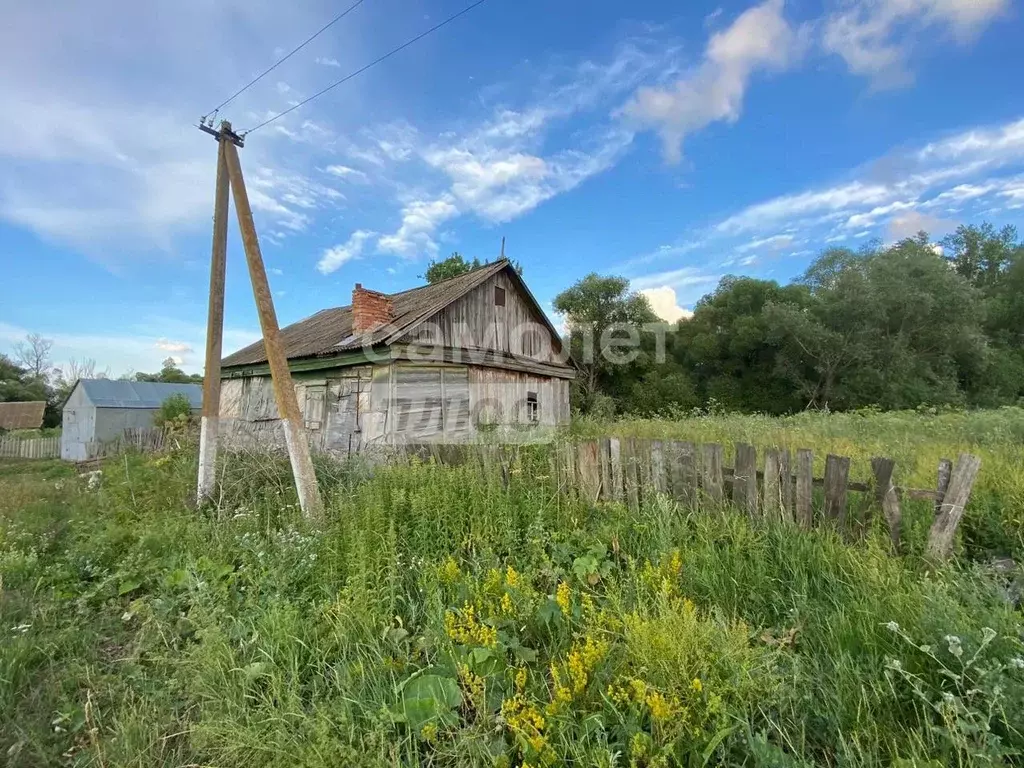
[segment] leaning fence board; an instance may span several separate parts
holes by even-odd
[[[813,524],[813,509],[812,505],[813,493],[813,452],[808,449],[798,449],[797,454],[795,489],[795,512],[797,522],[804,528],[811,528]]]
[[[593,440],[582,443],[577,446],[577,459],[579,474],[580,490],[581,498],[590,503],[596,502],[600,496],[600,478],[599,445],[598,441]]]
[[[752,445],[740,443],[735,445],[735,467],[733,478],[732,498],[737,507],[745,511],[750,517],[757,517],[757,455],[756,450]]]
[[[894,554],[899,552],[900,545],[902,516],[897,493],[892,481],[895,463],[892,459],[881,457],[871,458],[872,471],[875,479],[876,499],[882,508],[884,517],[889,531],[892,550]]]
[[[640,490],[639,485],[640,481],[637,461],[638,441],[631,439],[623,443],[622,462],[623,481],[626,501],[631,510],[639,508]]]
[[[763,514],[767,520],[779,520],[783,518],[782,483],[780,454],[778,449],[768,449],[765,455],[763,493]]]
[[[672,491],[674,496],[688,506],[692,506],[696,502],[698,484],[695,445],[690,442],[673,442],[672,481]]]
[[[927,548],[928,556],[938,559],[946,559],[952,551],[953,539],[970,496],[971,490],[980,468],[980,458],[967,454],[961,454],[952,470],[947,489],[941,504],[941,510],[930,530]]]
[[[663,442],[659,440],[653,440],[650,445],[650,464],[651,492],[662,494],[666,493],[668,488],[665,461],[665,448]]]
[[[719,444],[706,444],[702,447],[701,476],[701,489],[705,497],[713,504],[721,504],[724,499],[723,456],[723,447]]]
[[[608,438],[601,438],[599,446],[599,458],[601,481],[601,499],[606,501],[614,499],[612,481],[612,476],[610,458],[610,448],[611,440]]]
[[[614,437],[609,440],[609,457],[611,480],[611,490],[610,499],[620,502],[623,498],[623,475],[622,452],[622,445],[619,439]]]
[[[850,462],[849,458],[828,454],[826,460],[824,482],[824,514],[826,519],[835,522],[840,529],[844,529],[846,520],[848,480]]]
[[[782,505],[782,519],[791,522],[794,520],[793,508],[793,482],[791,462],[791,455],[789,449],[781,449],[779,453],[779,462],[781,490],[780,496]]]
[[[942,503],[948,489],[953,466],[952,461],[946,458],[942,458],[939,462],[937,476],[937,481],[935,505],[935,513],[937,517],[942,512]]]

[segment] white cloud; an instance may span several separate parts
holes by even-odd
[[[783,17],[783,0],[768,0],[742,13],[730,27],[712,36],[709,41],[701,64],[670,87],[642,87],[625,107],[623,112],[642,126],[655,128],[662,137],[665,155],[671,163],[681,159],[683,141],[687,135],[717,121],[734,122],[739,118],[749,80],[758,71],[780,71],[792,64],[799,56],[802,46],[800,39]]]
[[[284,274],[283,270],[279,268],[273,267],[268,269],[268,272],[273,275],[280,276]]]
[[[317,57],[315,60],[316,63],[325,66],[334,68],[338,68],[341,66],[338,60],[334,58],[326,57]]]
[[[402,224],[395,233],[380,237],[377,244],[378,250],[396,254],[408,258],[413,258],[425,252],[430,255],[436,254],[438,247],[433,238],[434,232],[440,225],[459,214],[459,210],[448,196],[433,200],[414,200],[406,204],[402,211]]]
[[[678,305],[677,301],[676,292],[671,286],[661,286],[653,288],[644,289],[640,291],[647,299],[652,309],[657,316],[667,322],[673,323],[681,319],[693,317],[692,311]]]
[[[947,32],[959,43],[971,42],[994,19],[1009,6],[1009,0],[858,0],[844,4],[844,8],[826,18],[824,25],[823,42],[826,49],[841,56],[852,73],[871,77],[876,87],[893,87],[907,84],[912,78],[907,65],[914,34],[919,34],[929,28],[938,28]]]
[[[887,240],[896,241],[917,236],[919,232],[924,231],[934,238],[940,237],[956,228],[956,222],[932,216],[915,211],[910,211],[904,214],[892,218],[887,225]]]
[[[784,249],[789,246],[794,242],[794,236],[789,234],[781,234],[769,237],[754,239],[749,242],[739,246],[735,250],[739,253],[745,253],[756,250],[761,250],[778,251]]]
[[[194,351],[189,343],[182,341],[175,341],[163,338],[159,338],[154,345],[158,349],[168,352],[182,354]]]
[[[367,174],[363,171],[339,164],[332,164],[323,169],[330,174],[340,178],[350,178],[362,180],[368,180]]]
[[[474,215],[487,222],[500,223],[512,220],[613,166],[632,143],[633,133],[614,122],[574,133],[571,148],[543,150],[553,126],[573,116],[606,102],[632,89],[646,75],[663,71],[675,50],[650,53],[638,41],[627,41],[607,63],[584,62],[563,75],[569,80],[561,86],[546,84],[544,95],[516,108],[504,103],[495,108],[488,118],[465,131],[441,134],[430,142],[412,126],[391,124],[365,132],[369,146],[351,146],[345,153],[354,162],[374,165],[382,170],[401,162],[406,169],[414,158],[443,178],[443,186],[419,184],[414,195],[399,185],[403,205],[401,225],[396,232],[380,237],[377,249],[409,257],[437,253],[436,231],[442,224],[460,215]],[[434,194],[424,194],[424,189],[432,189]]]
[[[325,275],[332,273],[349,261],[360,258],[366,242],[377,233],[367,230],[356,230],[345,243],[325,250],[317,264],[318,271]]]
[[[262,66],[238,35],[227,34],[242,22],[255,41],[272,29],[277,37],[308,26],[313,9],[290,9],[286,15],[260,0],[242,7],[230,2],[213,7],[205,0],[181,0],[157,25],[151,3],[128,7],[115,0],[59,8],[5,7],[0,33],[0,181],[0,219],[108,261],[138,257],[152,250],[172,251],[178,237],[209,229],[215,173],[215,143],[194,128],[196,100],[182,113],[181,93],[191,93],[208,107],[251,77],[252,70]],[[293,229],[302,223],[291,204],[264,189],[258,224],[288,220]],[[275,166],[265,142],[256,142],[243,152],[244,169]],[[299,177],[302,166],[292,161],[290,173]],[[182,58],[183,46],[197,54]],[[243,116],[245,96],[236,105]],[[271,85],[257,95],[264,100]]]
[[[842,212],[852,207],[885,204],[894,192],[887,186],[876,183],[853,181],[834,187],[782,196],[751,206],[719,223],[716,228],[719,233],[737,233],[760,229],[790,221],[797,217],[832,212]]]

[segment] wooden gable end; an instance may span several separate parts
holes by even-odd
[[[544,315],[517,275],[511,274],[511,268],[497,273],[473,289],[412,328],[397,341],[401,343],[431,345],[462,349],[483,349],[545,363],[559,363],[561,341],[551,328]]]

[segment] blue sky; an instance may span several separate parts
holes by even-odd
[[[353,283],[388,292],[415,286],[429,259],[457,251],[486,261],[498,255],[501,236],[543,304],[589,271],[626,275],[666,317],[676,317],[728,273],[789,280],[825,247],[891,241],[925,228],[937,240],[962,222],[1020,223],[1024,209],[1024,99],[1019,91],[1024,21],[1014,0],[779,0],[718,3],[488,0],[484,5],[361,76],[250,136],[241,156],[282,324],[349,301]],[[34,330],[54,340],[55,361],[90,358],[112,373],[156,369],[169,354],[190,371],[201,371],[216,143],[193,127],[196,119],[336,14],[345,3],[199,0],[4,3],[0,58],[0,352]],[[223,114],[239,129],[251,127],[462,8],[466,0],[366,0],[360,7],[234,102]],[[236,226],[231,220],[225,352],[254,339],[258,329]]]

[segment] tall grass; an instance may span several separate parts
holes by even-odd
[[[572,433],[588,437],[616,435],[724,443],[728,460],[732,445],[741,441],[760,447],[809,448],[815,451],[815,469],[820,477],[827,453],[851,457],[851,479],[866,481],[871,479],[870,458],[883,455],[896,461],[894,482],[905,487],[926,489],[935,488],[938,462],[944,457],[953,460],[964,451],[982,458],[982,470],[975,485],[968,514],[963,525],[964,541],[971,556],[979,558],[1009,554],[1024,558],[1024,407],[1008,407],[984,411],[948,411],[929,409],[901,412],[881,412],[869,409],[845,413],[807,412],[785,417],[698,411],[673,419],[629,419],[611,423],[584,419],[573,422]],[[912,519],[928,514],[926,508],[919,505],[910,509]]]
[[[155,458],[124,456],[105,465],[102,485],[92,489],[55,463],[0,471],[0,634],[0,751],[8,765],[337,766],[997,765],[1019,761],[1024,742],[1024,686],[1020,616],[984,568],[966,561],[938,571],[913,557],[890,558],[880,537],[850,547],[828,532],[801,532],[785,525],[753,525],[739,515],[697,513],[654,498],[641,514],[615,504],[595,506],[552,493],[541,448],[525,450],[504,484],[468,466],[321,467],[329,506],[327,522],[312,528],[298,513],[285,465],[268,459],[228,465],[218,506],[196,511],[187,506],[194,483],[195,459],[184,451]]]

